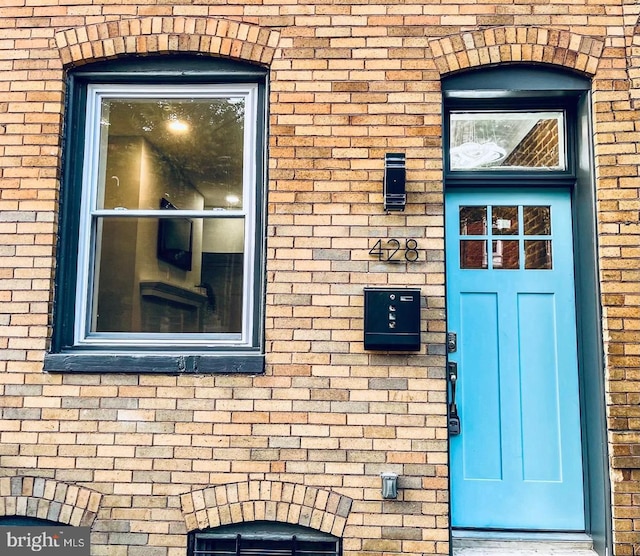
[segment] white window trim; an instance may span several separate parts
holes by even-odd
[[[87,104],[85,118],[85,140],[80,221],[78,244],[77,284],[76,288],[74,324],[74,344],[81,346],[161,347],[238,348],[252,347],[254,342],[255,300],[256,282],[254,268],[256,248],[255,233],[257,203],[256,198],[257,154],[258,85],[251,83],[236,84],[152,85],[110,84],[90,84],[87,88]],[[159,212],[151,210],[139,210],[97,209],[97,198],[99,170],[101,104],[103,99],[116,98],[163,98],[189,99],[198,98],[227,98],[231,96],[245,99],[244,143],[243,156],[243,205],[241,210],[216,211],[215,216],[208,210],[172,210],[172,217],[230,217],[244,218],[245,224],[243,272],[243,288],[242,329],[240,334],[185,333],[110,333],[90,332],[91,316],[90,304],[93,296],[95,257],[95,238],[93,223],[98,216],[139,217],[149,217]]]

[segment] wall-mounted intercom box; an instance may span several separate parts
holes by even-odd
[[[369,350],[400,351],[420,351],[420,301],[421,293],[419,289],[399,288],[364,288],[364,349]]]
[[[406,159],[404,154],[400,153],[387,153],[385,156],[385,171],[383,184],[384,202],[384,209],[387,211],[404,211],[407,199],[406,192]]]

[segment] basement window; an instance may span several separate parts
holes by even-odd
[[[341,556],[341,543],[339,538],[310,528],[294,525],[270,522],[252,522],[192,532],[189,537],[189,545],[188,556]]]

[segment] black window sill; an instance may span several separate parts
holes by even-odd
[[[142,353],[118,353],[74,352],[70,351],[61,353],[49,353],[45,355],[44,364],[44,372],[91,373],[133,373],[144,374],[148,373],[177,374],[262,374],[264,370],[265,357],[263,353],[229,354],[202,354],[194,355],[170,353],[166,354],[156,353],[152,354]]]

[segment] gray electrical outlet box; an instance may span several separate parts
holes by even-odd
[[[369,350],[398,351],[420,351],[420,299],[421,293],[419,289],[397,288],[364,288],[364,349]]]

